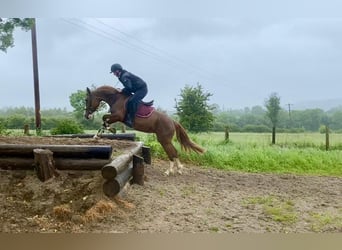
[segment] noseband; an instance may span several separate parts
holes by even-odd
[[[92,114],[96,111],[97,111],[98,106],[97,108],[92,107],[88,107],[88,104],[87,107],[85,109],[86,112],[90,114]],[[93,98],[92,96],[91,98]],[[90,103],[92,103],[91,101]]]

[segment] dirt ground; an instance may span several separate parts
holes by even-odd
[[[107,233],[118,232],[237,232],[259,233],[270,232],[342,232],[342,177],[329,177],[244,173],[224,171],[185,164],[184,174],[166,177],[162,174],[168,167],[168,162],[154,159],[151,165],[145,165],[145,186],[127,185],[120,195],[114,198],[107,198],[102,191],[103,180],[100,171],[59,171],[60,175],[43,183],[39,181],[33,170],[0,170],[0,232],[103,232]],[[108,139],[95,142],[91,139],[65,139],[25,137],[12,138],[0,137],[0,143],[79,144],[109,144]],[[131,146],[131,142],[119,141],[110,141],[118,152]]]

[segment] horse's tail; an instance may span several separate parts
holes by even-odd
[[[174,121],[174,123],[176,130],[176,135],[177,139],[181,145],[181,148],[186,151],[192,150],[197,153],[203,153],[206,151],[203,148],[191,141],[184,128],[178,122]]]

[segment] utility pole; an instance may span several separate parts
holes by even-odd
[[[37,48],[36,29],[36,19],[34,19],[33,25],[31,29],[32,47],[33,68],[34,88],[35,108],[35,115],[36,133],[37,135],[41,135],[41,125],[40,106],[40,102],[39,85],[38,64]]]
[[[289,119],[291,120],[291,105],[294,105],[292,104],[288,103],[290,104],[286,104],[288,105]]]
[[[291,111],[291,105],[294,105],[289,103],[286,105],[288,105],[289,119],[290,123],[289,121],[289,126],[290,128],[292,124]]]

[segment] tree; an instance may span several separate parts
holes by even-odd
[[[86,107],[85,99],[86,97],[86,90],[78,90],[77,92],[73,93],[69,96],[70,103],[73,108],[74,108],[73,113],[73,114],[75,118],[79,123],[85,127],[98,128],[100,127],[102,122],[102,118],[101,114],[96,114],[95,113],[94,118],[95,119],[90,122],[84,118],[84,111]],[[108,106],[106,103],[102,102],[101,103],[98,109],[99,113],[108,110]],[[90,88],[95,89],[95,85]]]
[[[85,108],[85,104],[86,92],[85,90],[79,90],[75,93],[72,93],[69,97],[70,103],[71,105],[74,109],[74,114],[77,120],[79,120],[83,119],[84,112]]]
[[[213,127],[214,116],[212,112],[213,108],[208,105],[209,97],[213,95],[210,93],[204,93],[201,85],[198,83],[196,87],[188,86],[181,90],[181,98],[179,102],[176,101],[176,108],[181,124],[190,131],[194,132],[198,132],[207,131]]]
[[[272,144],[275,144],[276,132],[276,128],[279,118],[279,111],[281,110],[280,103],[280,97],[276,94],[278,93],[272,93],[269,98],[265,102],[265,106],[267,110],[266,113],[266,115],[270,120],[272,124]]]
[[[30,30],[32,26],[34,23],[34,19],[32,18],[22,18],[24,19],[16,18],[8,18],[4,19],[0,18],[0,50],[7,53],[7,49],[11,47],[14,47],[14,41],[13,34],[15,27],[19,27],[26,31]]]

